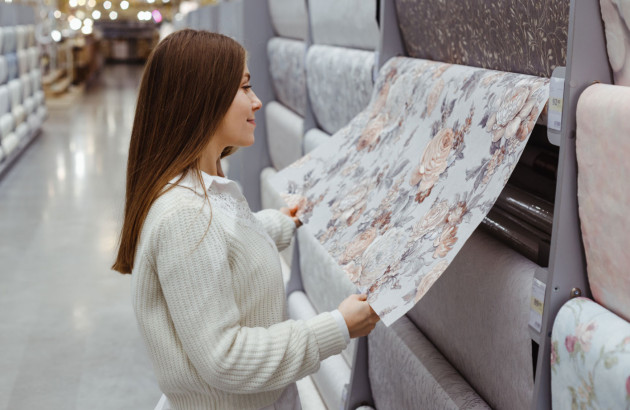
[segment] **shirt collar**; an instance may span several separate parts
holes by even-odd
[[[179,186],[191,189],[200,196],[204,196],[204,190],[208,191],[212,188],[216,189],[217,191],[229,193],[237,197],[241,197],[242,194],[236,182],[224,177],[211,175],[200,170],[204,185],[205,186],[201,187],[194,171],[189,171],[186,176],[177,183],[177,181],[181,178],[181,174],[169,181],[169,184],[176,184]]]

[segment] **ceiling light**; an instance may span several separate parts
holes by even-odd
[[[59,42],[60,41],[62,37],[61,33],[57,30],[53,30],[51,33],[51,37],[55,42]]]
[[[116,20],[118,16],[118,13],[115,11],[113,11],[109,13],[109,18],[112,20]]]
[[[94,20],[99,20],[101,16],[101,12],[99,10],[95,10],[92,12],[92,16]]]
[[[96,5],[96,0],[88,0],[88,2],[87,3],[90,8],[94,8]]]
[[[55,10],[53,14],[55,18],[59,19],[60,18],[62,14],[59,10]]]
[[[93,20],[89,18],[85,18],[83,21],[83,25],[86,26],[92,27],[93,25]]]
[[[78,5],[81,6],[85,6],[86,4],[86,0],[77,0]]]
[[[123,0],[122,2],[121,0],[120,6],[122,10],[124,10],[128,9],[129,5],[129,2],[125,0]]]
[[[82,31],[83,34],[87,35],[91,34],[93,30],[92,26],[85,26],[84,24],[84,26],[81,31]]]
[[[79,9],[76,13],[76,17],[82,20],[85,18],[85,14],[84,11],[80,10]]]
[[[103,3],[103,7],[107,10],[111,8],[112,4],[110,1],[106,1]]]
[[[71,29],[76,31],[80,29],[82,25],[82,23],[80,19],[76,18],[72,18],[69,22],[69,25]]]
[[[70,7],[77,7],[78,3],[77,4],[77,0],[69,0],[69,3],[68,3]]]

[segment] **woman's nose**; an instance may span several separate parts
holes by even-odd
[[[253,94],[252,101],[252,105],[253,111],[256,111],[262,108],[262,103],[255,94],[254,92]]]

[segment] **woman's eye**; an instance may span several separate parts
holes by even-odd
[[[242,88],[246,91],[247,91],[253,87],[250,85],[244,85]]]

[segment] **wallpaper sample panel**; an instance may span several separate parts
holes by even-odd
[[[311,16],[311,26],[313,38],[313,43],[370,50],[376,50],[379,38],[379,28],[376,21],[376,0],[318,0],[309,2],[309,12]]]
[[[391,59],[381,71],[369,106],[324,144],[278,174],[275,185],[289,203],[300,205],[300,217],[355,284],[368,295],[370,304],[388,325],[407,312],[426,292],[444,271],[470,235],[490,210],[514,168],[538,117],[548,98],[548,79],[400,57]]]
[[[559,311],[554,322],[551,344],[551,367],[552,407],[556,409],[570,408],[585,409],[626,409],[630,407],[630,324],[587,298],[576,298],[567,302]]]
[[[369,104],[373,88],[373,76],[374,52],[328,46],[314,45],[309,48],[306,60],[306,71],[308,91],[312,109],[318,123],[324,131],[332,134],[336,132],[353,118]]]
[[[601,10],[605,28],[606,41],[607,51],[614,78],[614,82],[619,85],[630,86],[630,2],[626,0],[600,0]]]
[[[628,253],[630,224],[628,213],[630,206],[630,192],[623,180],[630,174],[630,164],[627,159],[630,154],[630,123],[628,119],[628,107],[630,107],[630,88],[621,86],[597,84],[587,88],[580,97],[577,108],[576,150],[578,165],[578,205],[587,265],[587,273],[594,300],[630,321],[630,276],[627,271],[630,264],[630,254]]]
[[[395,0],[401,32],[408,54],[413,57],[519,73],[550,77],[555,66],[566,66],[566,56],[570,0],[541,0],[537,1],[507,0],[496,1],[478,0],[438,1],[430,0]]]
[[[283,37],[287,37],[296,39],[305,40],[307,35],[308,21],[305,0],[269,0],[269,8],[272,24],[277,35]]]
[[[304,117],[306,102],[306,79],[304,69],[304,57],[306,50],[305,42],[275,37],[270,40],[267,48],[273,87],[277,100]]]

